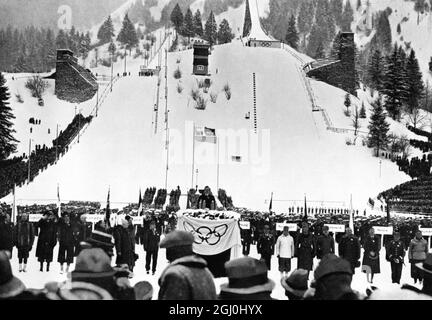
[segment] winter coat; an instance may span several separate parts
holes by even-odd
[[[12,251],[14,244],[13,240],[13,236],[14,230],[13,232],[13,227],[10,223],[1,222],[0,225],[0,250],[4,250],[12,252]]]
[[[117,256],[116,261],[117,265],[127,264],[129,266],[133,266],[135,261],[133,247],[134,243],[132,243],[131,239],[130,234],[127,229],[119,225],[115,227],[113,233],[116,251]]]
[[[144,234],[144,241],[143,239],[144,250],[147,252],[153,252],[158,251],[159,247],[160,239],[160,235],[157,231],[147,230]]]
[[[59,243],[60,245],[69,246],[73,246],[74,244],[74,232],[73,227],[71,223],[68,224],[63,221],[60,221],[57,226],[58,230],[58,237]]]
[[[387,244],[386,249],[386,259],[391,262],[395,262],[396,259],[400,261],[397,263],[403,263],[405,254],[404,243],[400,240],[398,241],[392,240]]]
[[[341,240],[339,246],[339,256],[344,259],[348,261],[353,265],[354,265],[359,261],[361,252],[360,243],[357,237],[353,235],[349,236],[344,236]]]
[[[159,291],[159,300],[216,300],[216,290],[212,274],[207,267],[206,261],[196,256],[186,256],[172,262],[163,272],[159,281],[160,290]]]
[[[409,247],[409,252],[408,254],[409,260],[424,260],[426,259],[426,255],[428,252],[428,246],[427,242],[423,237],[419,240],[415,238],[411,240]]]
[[[50,262],[52,261],[53,254],[53,250],[56,244],[57,240],[57,230],[55,222],[42,219],[37,224],[39,230],[39,234],[36,251],[36,257],[41,261],[46,260]]]
[[[241,237],[242,243],[251,243],[252,241],[252,230],[250,229],[241,229]]]
[[[335,252],[334,245],[334,240],[332,236],[328,235],[327,236],[323,234],[318,237],[316,243],[316,247],[317,257],[318,259],[322,259],[326,254],[333,253]]]
[[[296,255],[298,259],[298,264],[297,269],[303,269],[311,271],[313,268],[313,260],[316,254],[316,245],[314,237],[311,233],[306,234],[301,233],[297,235],[296,248]]]
[[[274,243],[275,243],[273,235],[269,233],[268,235],[262,234],[258,240],[257,245],[257,250],[259,254],[266,255],[273,255],[274,253]]]
[[[34,229],[32,223],[25,221],[27,222],[19,222],[15,228],[14,237],[14,242],[15,246],[19,249],[26,249],[30,251],[34,243],[35,235]]]
[[[280,256],[282,258],[292,258],[294,255],[295,251],[295,247],[293,238],[290,235],[286,236],[282,235],[278,237],[275,247],[276,251],[276,256]]]
[[[371,272],[375,274],[381,273],[380,272],[380,255],[379,253],[381,249],[380,238],[376,234],[373,238],[369,235],[365,238],[363,246],[364,248],[364,252],[362,264],[365,266],[369,266],[371,268]],[[372,252],[374,252],[374,255],[372,255]]]

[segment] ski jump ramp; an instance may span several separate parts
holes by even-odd
[[[258,0],[245,0],[249,2],[249,6],[251,17],[251,30],[250,34],[248,38],[248,46],[255,47],[281,48],[281,42],[277,40],[266,34],[262,27],[259,15]]]

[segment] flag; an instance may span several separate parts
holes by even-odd
[[[58,217],[61,217],[61,204],[59,190],[59,183],[57,186],[57,201],[58,213]]]
[[[195,127],[195,129],[194,136],[196,141],[201,142],[206,142],[215,144],[217,143],[216,130],[214,129],[209,128],[205,127]]]
[[[271,198],[269,206],[269,212],[271,213],[272,212],[273,200],[273,191],[271,194]]]
[[[141,190],[140,188],[139,194],[138,209],[138,215],[139,217],[141,210],[142,212],[142,199]]]
[[[306,196],[305,194],[304,201],[304,214],[303,221],[306,222],[308,221],[307,208],[307,203]]]
[[[390,206],[388,201],[386,204],[387,221],[388,225],[390,222],[390,218],[391,220],[390,213]]]
[[[354,233],[354,228],[353,213],[352,196],[351,194],[350,201],[350,216],[349,223],[349,227]]]
[[[12,221],[15,226],[17,219],[17,215],[16,198],[16,186],[14,183],[13,190],[13,200],[12,217]]]
[[[106,210],[105,221],[108,227],[112,226],[110,224],[110,187],[108,191],[107,201]]]

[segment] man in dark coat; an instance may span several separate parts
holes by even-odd
[[[146,252],[146,271],[148,275],[150,271],[150,265],[152,261],[152,274],[154,275],[156,271],[158,255],[159,246],[160,238],[160,233],[157,232],[156,227],[156,223],[152,222],[150,225],[150,229],[145,233],[144,242],[143,240],[144,249]]]
[[[63,266],[66,262],[66,272],[69,272],[69,268],[71,263],[73,263],[74,257],[74,240],[73,227],[68,214],[65,214],[58,224],[58,238],[59,242],[58,261],[60,264],[60,273],[64,272]]]
[[[166,248],[166,255],[170,264],[163,272],[159,280],[159,300],[216,300],[217,296],[213,277],[207,266],[206,261],[194,255],[192,248],[194,237],[191,233],[183,231],[175,231],[168,234],[160,243],[160,248]]]
[[[20,220],[17,225],[15,229],[14,236],[14,243],[17,248],[18,252],[19,268],[19,272],[26,272],[27,262],[29,257],[29,253],[32,249],[34,242],[35,235],[34,232],[33,224],[28,221],[28,214],[24,214],[20,216]]]
[[[331,253],[335,253],[334,248],[334,241],[333,237],[329,234],[329,227],[325,225],[322,229],[322,234],[317,238],[316,245],[317,257],[318,259],[322,259],[325,255]]]
[[[243,255],[248,256],[250,252],[250,248],[252,241],[252,232],[250,228],[248,229],[241,229],[241,238],[243,250],[242,249]]]
[[[339,244],[339,256],[349,262],[351,266],[352,273],[355,274],[355,268],[359,266],[360,252],[360,243],[357,237],[352,234],[351,228],[346,228],[346,232],[344,237],[341,240]]]
[[[198,202],[198,206],[201,210],[202,209],[216,210],[216,201],[214,196],[212,195],[211,190],[208,186],[206,186],[203,193],[199,198]]]
[[[8,252],[9,258],[13,257],[12,256],[12,252],[14,244],[13,243],[13,226],[10,222],[10,218],[8,214],[3,214],[5,215],[0,215],[0,250],[3,250]]]
[[[121,225],[116,226],[113,233],[115,246],[116,250],[116,262],[117,266],[127,265],[130,271],[134,270],[133,269],[134,261],[134,254],[132,241],[130,235],[128,231],[129,223],[126,219],[122,219]]]
[[[264,227],[264,232],[259,238],[257,244],[257,250],[260,255],[261,253],[261,259],[264,260],[267,266],[268,270],[271,270],[271,258],[274,253],[274,250],[275,240],[273,236],[270,232],[270,228],[267,224]]]
[[[303,269],[308,271],[312,271],[313,267],[313,260],[316,254],[316,245],[314,237],[309,230],[309,225],[305,221],[302,225],[302,232],[297,235],[297,240],[295,245],[296,257],[298,258],[297,269]]]
[[[393,239],[387,244],[386,249],[386,259],[390,262],[391,266],[392,276],[392,283],[400,284],[401,275],[403,266],[405,253],[404,244],[400,238],[400,233],[396,231],[393,234]]]
[[[49,212],[45,212],[42,218],[37,224],[38,230],[39,228],[39,233],[36,251],[36,256],[40,264],[40,271],[43,272],[43,263],[46,262],[46,271],[49,272],[50,263],[52,262],[53,258],[53,251],[57,241],[57,230],[54,215],[50,214]]]

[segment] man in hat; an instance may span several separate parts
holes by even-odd
[[[148,275],[150,272],[150,265],[152,261],[152,274],[154,275],[156,271],[159,247],[160,237],[160,233],[156,229],[156,222],[152,221],[150,224],[150,228],[145,234],[143,243],[146,254],[146,271]]]
[[[302,232],[297,235],[296,247],[296,255],[298,259],[297,268],[304,269],[312,272],[313,266],[313,260],[316,254],[316,246],[315,239],[309,229],[309,224],[305,222],[302,225]]]
[[[103,250],[108,255],[110,259],[113,257],[114,253],[113,254],[114,243],[113,236],[108,233],[104,232],[105,231],[94,230],[86,240],[86,241],[80,243],[80,246],[81,250],[85,248],[99,248]]]
[[[55,221],[55,217],[47,210],[37,224],[37,228],[39,229],[39,233],[36,251],[36,255],[40,264],[40,271],[43,272],[43,263],[46,262],[46,271],[49,272],[50,264],[53,259],[53,250],[56,245],[57,241],[57,230]]]
[[[394,231],[393,235],[393,239],[387,244],[386,251],[386,259],[390,262],[391,266],[392,276],[392,283],[400,284],[401,275],[404,261],[405,251],[404,245],[400,238],[400,234],[398,231]]]
[[[279,264],[279,270],[282,277],[288,274],[291,270],[291,260],[294,255],[295,249],[294,242],[293,238],[289,235],[289,226],[284,226],[283,230],[283,234],[279,236],[276,242],[275,249]]]
[[[206,186],[202,195],[199,197],[198,202],[198,206],[201,210],[202,209],[216,210],[216,202],[215,198],[212,194],[210,187]]]
[[[313,298],[315,300],[358,300],[358,295],[351,289],[352,273],[350,263],[344,259],[340,258],[333,254],[325,255],[314,272],[314,280],[315,294]]]
[[[0,251],[0,301],[9,300],[46,300],[45,296],[41,292],[37,291],[27,290],[23,282],[13,275],[11,266],[8,254],[4,251]]]
[[[266,264],[263,260],[259,260],[248,257],[244,257],[224,263],[229,282],[220,286],[221,292],[220,290],[219,300],[272,300],[271,294],[276,284],[272,280],[268,278],[268,269]]]
[[[285,290],[285,294],[288,298],[288,300],[302,300],[304,295],[308,289],[308,279],[309,271],[302,269],[297,269],[292,272],[290,276],[282,278],[281,281],[282,286]]]
[[[206,261],[201,258],[196,256],[193,252],[194,237],[191,233],[183,231],[175,231],[168,234],[160,243],[160,247],[166,249],[166,256],[170,264],[163,272],[159,280],[160,289],[159,292],[159,300],[216,300],[216,291],[213,277],[207,266]]]
[[[354,275],[356,268],[360,266],[359,261],[360,257],[361,249],[360,243],[357,237],[352,234],[352,230],[348,227],[345,232],[345,234],[342,238],[339,244],[339,256],[349,262],[351,266],[351,270]]]
[[[267,266],[268,270],[271,270],[271,258],[274,253],[274,247],[275,241],[273,236],[270,232],[270,228],[268,224],[267,223],[264,227],[264,231],[263,233],[259,238],[257,242],[257,252],[261,255],[261,259],[264,260]]]
[[[109,292],[114,299],[119,300],[135,300],[135,293],[128,280],[125,273],[121,270],[115,269],[111,266],[111,261],[107,254],[100,248],[93,248],[91,249],[85,249],[78,255],[75,268],[70,274],[72,282],[86,282],[97,286]]]
[[[322,229],[322,234],[318,237],[316,242],[317,248],[317,258],[320,259],[327,254],[331,253],[335,253],[334,248],[334,241],[333,237],[329,234],[329,228],[326,224]]]
[[[415,238],[411,240],[408,253],[409,261],[411,264],[411,276],[414,280],[414,284],[418,281],[421,283],[423,279],[423,274],[420,269],[416,267],[416,265],[425,261],[428,250],[428,246],[427,241],[423,238],[422,233],[419,229],[415,234]]]
[[[130,271],[133,271],[134,262],[135,258],[133,248],[135,242],[132,243],[132,240],[128,231],[129,223],[126,219],[121,219],[121,225],[116,226],[114,229],[114,236],[116,252],[117,257],[116,262],[117,266],[127,265]]]
[[[14,232],[14,243],[18,250],[19,272],[26,272],[27,265],[27,261],[29,257],[29,254],[32,249],[34,242],[35,235],[33,226],[28,220],[28,214],[25,213],[21,215]]]
[[[60,273],[63,274],[64,270],[64,264],[66,264],[66,273],[69,272],[70,264],[72,264],[74,259],[74,241],[73,228],[71,223],[69,214],[65,214],[58,224],[58,238],[59,242],[58,261],[60,264]]]

